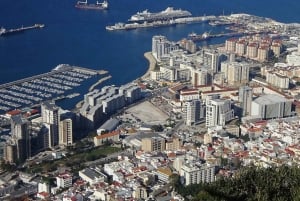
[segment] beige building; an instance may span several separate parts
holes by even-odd
[[[175,137],[171,139],[166,141],[166,150],[172,151],[176,151],[180,149],[182,145],[182,140],[180,138],[176,137]]]
[[[109,141],[115,142],[119,141],[120,131],[116,130],[118,131],[115,131],[108,133],[100,135],[94,137],[94,145],[96,146],[100,146],[106,143],[107,142],[111,142]]]
[[[193,69],[191,71],[191,82],[193,86],[206,85],[210,83],[210,79],[209,79],[211,75],[210,74],[207,70]]]
[[[73,132],[72,128],[73,126],[72,119],[68,118],[69,119],[65,119],[61,121],[60,120],[59,129],[59,143],[60,145],[64,145],[68,146],[73,144]]]
[[[154,137],[150,138],[143,138],[142,141],[142,150],[146,151],[144,152],[160,151],[164,151],[166,148],[166,143],[164,138],[160,137]]]
[[[230,85],[238,85],[248,83],[249,79],[249,65],[245,64],[246,63],[230,62],[223,62],[221,65],[221,72],[223,72],[225,77],[226,80],[227,78],[227,83]]]
[[[277,44],[273,44],[271,47],[271,51],[272,50],[274,55],[277,57],[279,57],[281,52],[281,46]]]
[[[269,47],[265,46],[261,46],[263,47],[259,47],[257,53],[257,57],[258,61],[262,61],[261,62],[269,60],[268,59],[269,51]]]
[[[146,200],[144,199],[148,198],[148,193],[146,188],[142,186],[140,186],[136,188],[135,189],[133,193],[133,198],[134,198],[138,200]]]
[[[236,45],[237,39],[236,38],[232,38],[227,40],[226,39],[225,46],[225,50],[229,52],[235,52]]]
[[[258,48],[256,43],[251,43],[247,46],[246,51],[246,56],[252,59],[255,59],[257,56]]]
[[[240,56],[241,56],[245,55],[246,51],[247,42],[245,40],[241,40],[236,43],[235,53]]]
[[[3,157],[6,162],[13,163],[17,160],[17,148],[16,144],[12,143],[14,142],[11,142],[7,143],[4,149],[4,157]]]

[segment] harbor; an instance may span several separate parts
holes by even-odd
[[[16,33],[19,33],[24,31],[33,29],[44,28],[45,25],[43,24],[35,24],[31,26],[25,26],[25,27],[23,26],[19,28],[11,29],[6,29],[2,27],[0,29],[0,36],[4,36]]]
[[[106,71],[100,71],[79,67],[74,66],[70,66],[66,64],[59,65],[50,72],[26,78],[12,82],[0,85],[0,113],[4,113],[11,110],[18,109],[26,107],[32,107],[40,104],[41,102],[49,100],[58,100],[68,98],[73,98],[81,94],[76,93],[72,93],[72,90],[81,85],[84,81],[93,77],[97,75],[103,75]]]

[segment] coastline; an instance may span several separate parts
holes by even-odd
[[[150,72],[154,70],[157,62],[155,58],[153,56],[151,52],[146,52],[145,54],[144,52],[144,57],[148,60],[149,64],[148,70],[146,72],[142,77],[141,75],[141,79],[145,79],[149,77],[150,77]]]

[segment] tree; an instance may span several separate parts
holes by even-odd
[[[159,124],[160,125],[154,125],[150,128],[154,131],[157,132],[162,132],[164,130],[163,126]]]
[[[170,177],[170,184],[174,189],[178,190],[179,187],[180,189],[181,184],[180,180],[180,176],[177,174],[172,174]]]

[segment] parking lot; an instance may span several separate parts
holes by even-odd
[[[130,113],[131,114],[142,122],[152,125],[161,124],[165,124],[167,119],[168,119],[168,115],[167,115],[151,103],[147,101],[146,101],[137,105],[126,110],[126,113]]]

